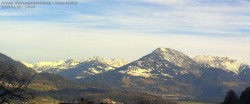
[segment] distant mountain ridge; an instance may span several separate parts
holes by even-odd
[[[230,59],[227,57],[209,56],[211,55],[202,55],[194,57],[194,60],[198,63],[204,66],[205,67],[209,67],[220,68],[227,71],[231,71],[235,73],[236,74],[238,74],[241,70],[240,71],[241,67],[248,66],[245,64],[241,63],[236,60]]]
[[[102,58],[98,56],[96,56],[86,59],[75,59],[61,60],[57,62],[39,62],[33,63],[31,64],[24,61],[21,61],[22,63],[28,67],[32,68],[39,73],[44,72],[54,73],[58,73],[65,70],[72,68],[76,68],[78,66],[83,63],[94,61],[97,61],[108,65],[113,67],[110,67],[110,69],[113,69],[124,65],[128,63],[128,61],[121,59],[110,59]]]
[[[96,56],[86,59],[75,59],[65,60],[61,60],[57,62],[39,62],[32,64],[22,61],[22,63],[26,65],[28,67],[33,68],[36,72],[41,73],[50,73],[59,74],[65,77],[72,79],[77,79],[102,73],[108,71],[113,70],[127,64],[128,62],[128,61],[121,59],[110,59],[102,58],[98,56]]]

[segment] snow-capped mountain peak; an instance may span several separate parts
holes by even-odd
[[[31,64],[24,61],[21,62],[28,67],[32,68],[38,72],[40,73],[41,72],[51,72],[52,70],[52,73],[57,72],[61,70],[65,70],[66,69],[75,67],[82,62],[86,61],[84,60],[78,60],[71,59],[67,60],[62,60],[55,62],[39,62],[33,63]]]
[[[128,63],[129,62],[123,59],[111,59],[103,58],[99,56],[95,56],[93,57],[92,57],[86,60],[89,61],[96,61],[106,64],[110,66],[116,67],[120,67]]]
[[[231,71],[237,74],[239,73],[240,69],[240,67],[244,66],[246,64],[243,64],[235,60],[231,59],[230,59],[227,57],[209,56],[211,55],[200,55],[195,57],[194,56],[194,60],[198,63],[204,65],[206,67],[211,67],[220,68],[227,71]]]
[[[187,68],[191,65],[195,65],[195,62],[188,56],[183,53],[173,49],[168,48],[164,48],[160,47],[161,48],[158,48],[151,53],[154,54],[160,57],[161,59],[166,60],[180,67],[184,67]]]

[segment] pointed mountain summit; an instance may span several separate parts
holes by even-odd
[[[126,73],[134,76],[151,77],[155,77],[160,75],[163,76],[173,77],[179,74],[181,75],[186,74],[191,74],[199,76],[201,70],[198,68],[200,68],[198,64],[195,62],[188,56],[178,51],[168,48],[158,48],[151,53],[119,69],[121,73]]]
[[[193,59],[183,53],[173,49],[167,48],[157,48],[157,49],[153,51],[150,55],[155,55],[164,60],[165,58],[165,60],[174,64],[180,67],[184,67],[190,69],[190,66],[194,66],[192,67],[196,66],[197,68],[198,64],[197,64],[192,60]]]

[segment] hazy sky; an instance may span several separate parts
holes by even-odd
[[[64,5],[38,6],[34,9],[0,9],[0,52],[12,57],[17,60],[21,60],[29,62],[46,61],[55,61],[63,59],[78,58],[76,59],[87,58],[93,56],[99,56],[107,58],[122,58],[131,61],[135,60],[151,52],[158,47],[166,47],[178,50],[192,57],[199,55],[204,55],[223,56],[238,60],[242,62],[250,64],[250,0],[78,0],[79,4],[74,6],[70,5]]]

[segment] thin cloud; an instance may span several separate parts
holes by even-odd
[[[239,7],[234,8],[227,6],[223,6],[230,9],[223,9],[221,10],[217,7],[197,7],[192,6],[190,7],[177,7],[173,9],[160,9],[154,8],[151,10],[147,9],[147,7],[134,7],[133,9],[119,10],[121,9],[114,10],[104,9],[105,14],[93,14],[77,13],[72,15],[70,20],[74,20],[78,23],[82,23],[84,24],[88,23],[97,24],[105,26],[109,26],[118,28],[123,29],[135,30],[140,31],[150,30],[155,31],[155,30],[163,32],[170,31],[184,31],[196,33],[205,34],[211,33],[224,34],[235,34],[248,35],[243,31],[238,30],[246,29],[250,27],[250,20],[248,14],[236,14],[240,10],[243,12],[247,12],[249,8],[245,8]]]

